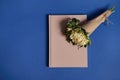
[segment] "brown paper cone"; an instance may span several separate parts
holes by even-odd
[[[97,27],[100,27],[98,26],[102,23],[111,15],[112,11],[108,10],[106,11],[97,17],[92,20],[87,22],[87,23],[82,26],[86,31],[87,32],[89,33],[89,36],[95,31]]]

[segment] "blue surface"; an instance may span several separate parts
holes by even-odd
[[[120,0],[66,0],[0,0],[0,80],[120,80],[120,27]],[[47,32],[48,28],[47,17],[48,14],[86,14],[88,15],[88,19],[90,19],[96,16],[102,12],[109,7],[115,5],[116,7],[116,11],[109,19],[115,24],[109,25],[102,24],[91,36],[92,41],[92,45],[89,47],[88,52],[88,57],[89,67],[87,68],[62,68],[56,69],[58,68],[51,69],[47,67],[48,46],[47,41],[48,37]]]

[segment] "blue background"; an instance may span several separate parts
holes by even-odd
[[[0,80],[120,80],[120,26],[120,0],[0,0]],[[89,67],[87,68],[53,68],[55,69],[48,68],[47,64],[48,56],[48,24],[47,15],[50,14],[87,14],[88,16],[88,20],[89,20],[96,16],[107,9],[108,8],[113,5],[117,8],[116,9],[115,13],[110,16],[109,19],[115,24],[109,25],[102,24],[91,36],[92,41],[92,45],[88,47],[88,59]]]

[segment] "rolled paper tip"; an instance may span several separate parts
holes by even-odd
[[[98,28],[101,23],[105,22],[105,21],[114,11],[115,7],[113,7],[109,9],[104,12],[97,17],[87,22],[85,23],[87,24],[82,25],[82,29],[83,27],[86,31],[86,32],[90,33],[88,34],[89,36],[96,30],[97,26]]]

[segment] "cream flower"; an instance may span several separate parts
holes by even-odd
[[[83,33],[79,33],[74,31],[73,30],[70,36],[70,38],[72,41],[73,42],[79,46],[81,46],[87,44],[89,40],[87,40]]]

